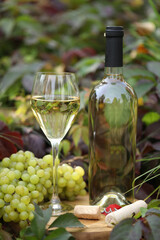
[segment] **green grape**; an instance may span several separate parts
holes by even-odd
[[[81,196],[85,196],[87,192],[85,191],[87,190],[84,189],[80,190],[79,195]]]
[[[63,190],[64,189],[59,187],[58,190],[58,195],[60,192],[61,194]],[[50,192],[50,188],[48,191],[49,193],[54,193],[53,192],[53,188],[52,187],[51,192]]]
[[[13,199],[15,199],[20,200],[21,198],[19,194],[15,193],[14,192]]]
[[[25,160],[25,156],[23,154],[19,153],[17,157],[17,162],[24,162]]]
[[[29,196],[25,196],[21,197],[21,202],[26,204],[27,206],[30,202],[30,200]]]
[[[38,198],[39,194],[39,192],[35,190],[36,191],[32,191],[31,194],[32,198]]]
[[[33,211],[35,210],[35,209],[34,205],[31,203],[29,203],[27,207],[27,211],[30,211],[28,212]]]
[[[5,202],[10,202],[12,199],[12,195],[10,194],[5,194],[4,197]]]
[[[34,214],[31,212],[30,212],[28,217],[29,221],[32,221],[34,217]]]
[[[33,153],[29,151],[26,151],[25,150],[24,155],[27,159],[29,159],[35,156],[34,155]]]
[[[44,177],[47,181],[51,176],[50,173],[47,171],[48,172],[44,171]]]
[[[4,193],[2,192],[0,192],[0,199],[3,199],[4,197]]]
[[[1,177],[0,181],[0,185],[9,184],[10,182],[9,178],[6,176],[2,176],[4,177]]]
[[[3,193],[7,193],[8,184],[5,184],[1,186],[1,190]]]
[[[25,221],[21,220],[19,223],[20,228],[22,229],[26,227],[28,225],[26,219]]]
[[[35,167],[35,171],[39,171],[37,170],[41,169],[39,165],[36,165]]]
[[[33,174],[30,178],[30,182],[33,184],[37,184],[39,181],[39,177],[38,176],[34,174],[34,176]]]
[[[42,160],[42,161],[39,162],[39,164],[42,169],[46,169],[48,165],[47,164],[47,163]]]
[[[61,176],[58,180],[58,186],[61,187],[65,187],[67,185],[67,181],[62,177]]]
[[[76,184],[74,188],[74,192],[79,193],[80,189],[80,186]]]
[[[10,156],[10,160],[13,162],[16,162],[17,160],[17,154],[13,153],[15,154],[13,154]]]
[[[5,214],[4,212],[3,219],[5,222],[10,222],[11,221],[8,214],[6,212]]]
[[[47,195],[47,191],[45,187],[43,187],[42,192],[42,193],[45,197]]]
[[[13,211],[12,207],[9,205],[5,206],[4,209],[5,213],[9,214],[12,210]]]
[[[69,188],[73,188],[75,185],[75,181],[71,179],[71,181],[70,179],[67,183],[67,187]]]
[[[83,182],[83,178],[81,177],[77,180],[76,181],[77,184],[81,184]]]
[[[36,186],[36,190],[40,192],[42,191],[43,187],[44,186],[40,183],[39,182]],[[34,184],[34,186],[35,186],[35,185]]]
[[[73,172],[72,175],[72,179],[76,181],[79,180],[80,176],[77,172]]]
[[[23,181],[28,182],[30,181],[30,175],[26,173],[23,173],[21,177]]]
[[[40,182],[43,186],[46,180],[45,178],[40,178],[39,182]]]
[[[11,182],[13,180],[16,178],[16,175],[14,171],[9,171],[7,174],[7,176]]]
[[[20,202],[18,206],[17,205],[17,210],[20,212],[26,211],[27,208],[25,204],[21,202]],[[22,220],[23,220],[23,219],[22,218]]]
[[[34,159],[36,158],[32,158],[30,159],[28,165],[29,163],[29,166],[35,167],[37,163],[38,162]]]
[[[20,220],[26,220],[28,217],[28,213],[26,211],[22,211],[19,216]]]
[[[24,186],[19,185],[19,186],[16,187],[15,191],[18,195],[23,196],[24,194]]]
[[[9,166],[11,162],[10,158],[6,157],[4,158],[3,158],[2,162],[2,166],[5,167],[9,167]]]
[[[18,184],[20,186],[26,186],[26,183],[23,181],[19,181]]]
[[[52,186],[52,182],[50,180],[46,180],[45,184],[44,182],[44,187],[46,188],[50,188]]]
[[[17,162],[11,162],[10,167],[11,170],[15,169]]]
[[[66,171],[67,173],[68,168],[68,164],[62,164],[61,168],[63,175]]]
[[[24,191],[23,194],[24,196],[29,194],[29,191],[27,187],[24,187]]]
[[[10,203],[10,205],[13,209],[17,208],[17,207],[20,202],[18,199],[13,198]]]
[[[36,186],[34,184],[30,183],[27,185],[28,190],[31,191],[35,190],[36,188]]]
[[[18,170],[22,172],[24,169],[24,164],[22,162],[18,162],[15,167],[16,169],[17,170]]]
[[[37,176],[40,177],[44,177],[45,173],[43,169],[39,169],[37,172]]]
[[[63,192],[59,194],[59,197],[64,200],[65,198],[65,193]]]
[[[49,154],[47,156],[46,154],[43,158],[43,161],[47,163],[47,164],[52,166],[53,164],[53,156]]]
[[[38,199],[38,202],[42,202],[44,199],[44,197],[42,193],[39,193],[39,195],[37,199]]]
[[[7,191],[8,194],[13,194],[15,191],[15,186],[11,184],[9,186],[8,184]]]
[[[64,178],[67,180],[71,179],[71,175],[72,176],[70,172],[65,172],[64,174]]]
[[[35,173],[35,168],[31,166],[29,166],[27,170],[29,174],[30,175],[34,175]]]
[[[48,190],[49,195],[50,194],[53,194],[53,186],[51,186]],[[63,189],[59,187],[58,190],[59,191]]]
[[[38,204],[38,199],[36,198],[34,199],[32,199],[32,203],[34,203]]]
[[[83,182],[79,184],[80,188],[83,189],[86,187],[86,184],[83,180]]]
[[[12,211],[8,214],[9,218],[13,221],[16,221],[18,219],[19,215],[16,211]]]
[[[19,170],[15,170],[14,172],[15,174],[15,178],[18,179],[21,177],[21,172]]]
[[[67,200],[71,201],[75,201],[75,196],[73,195],[67,198],[69,199]]]
[[[73,171],[73,168],[69,165],[68,165],[67,169],[72,175]]]
[[[63,175],[62,167],[60,166],[59,165],[57,169],[58,175],[59,177]]]
[[[65,196],[69,197],[73,196],[73,191],[65,191]]]
[[[80,177],[84,176],[85,173],[83,168],[79,166],[78,165],[75,169],[75,173],[76,172],[80,175],[78,176],[82,176]]]
[[[0,199],[0,208],[3,208],[5,204],[4,200],[2,199]]]

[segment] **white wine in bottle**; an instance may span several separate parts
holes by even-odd
[[[102,208],[115,203],[121,205],[126,204],[129,198],[131,198],[133,193],[131,189],[134,177],[136,146],[136,135],[137,113],[137,97],[132,87],[124,80],[123,73],[123,38],[124,32],[122,27],[116,26],[118,27],[106,27],[106,45],[105,66],[104,77],[99,85],[95,86],[91,92],[89,100],[89,141],[90,139],[89,150],[90,155],[89,158],[89,192],[90,204],[99,204]]]

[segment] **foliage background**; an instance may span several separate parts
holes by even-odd
[[[34,152],[37,157],[41,157],[50,152],[50,145],[39,128],[32,114],[29,102],[35,71],[53,71],[57,72],[66,71],[76,72],[81,93],[81,109],[75,123],[61,145],[61,150],[60,155],[61,159],[66,161],[68,159],[74,164],[83,165],[87,171],[88,161],[88,118],[87,114],[88,98],[92,86],[102,79],[103,75],[104,62],[105,40],[103,34],[107,25],[123,25],[125,30],[124,47],[124,61],[125,69],[124,74],[127,82],[133,86],[137,93],[139,106],[138,113],[137,138],[137,154],[136,175],[137,177],[149,171],[149,175],[137,179],[137,182],[142,179],[146,182],[136,194],[137,198],[145,198],[156,189],[156,192],[150,197],[158,197],[159,191],[159,177],[160,141],[160,50],[160,4],[158,0],[116,0],[112,1],[100,0],[45,0],[41,1],[13,0],[0,1],[0,121],[0,155],[1,159],[11,153],[8,149],[16,150],[13,146],[15,143],[20,148],[26,149]],[[8,125],[8,143],[4,139],[6,128],[4,124]],[[21,133],[20,140],[22,137],[23,142],[17,142],[17,134],[15,138],[15,132]],[[140,161],[141,158],[150,160]],[[156,167],[156,172],[151,170]],[[147,181],[152,177],[152,181]],[[87,174],[85,178],[87,182]]]

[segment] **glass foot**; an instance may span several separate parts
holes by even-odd
[[[95,204],[99,206],[100,206],[102,210],[107,207],[111,204],[115,204],[120,205],[120,206],[125,205],[130,203],[122,194],[113,192],[110,192],[106,194]]]
[[[61,202],[59,198],[53,198],[55,199],[51,199],[51,201],[45,203],[39,206],[43,209],[47,209],[50,206],[52,206],[52,216],[58,216],[74,209],[73,208],[71,205],[64,203]]]

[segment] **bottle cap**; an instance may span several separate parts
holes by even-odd
[[[105,62],[105,66],[108,67],[122,67],[123,65],[123,41],[124,31],[122,26],[111,26],[113,27],[107,26],[106,29],[106,47]]]
[[[124,31],[122,26],[107,26],[106,29],[106,37],[123,37],[124,35]]]

